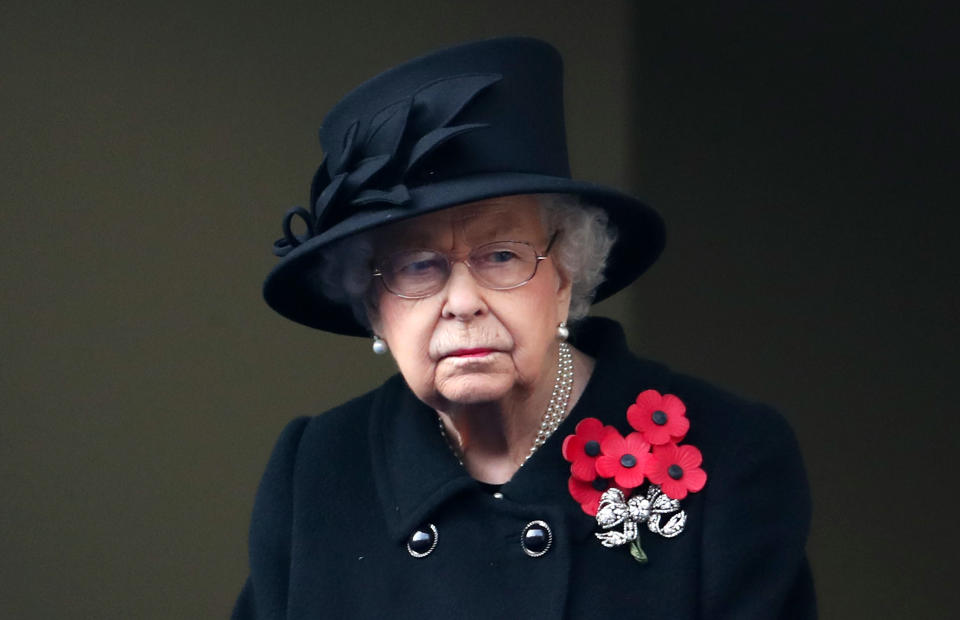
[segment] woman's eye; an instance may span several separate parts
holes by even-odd
[[[442,270],[442,261],[443,259],[431,254],[418,254],[418,255],[403,257],[397,260],[393,270],[395,274],[406,276],[419,276],[436,272]]]
[[[516,253],[510,250],[500,249],[496,249],[485,253],[480,256],[476,262],[482,265],[495,265],[507,263],[517,259]]]
[[[410,263],[403,267],[403,271],[411,273],[415,273],[427,271],[435,266],[433,262],[428,260],[424,260]]]

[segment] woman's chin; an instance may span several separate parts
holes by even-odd
[[[474,405],[499,401],[503,399],[513,388],[513,382],[511,378],[501,374],[475,373],[468,373],[457,375],[446,379],[437,386],[437,390],[444,400],[456,405]]]

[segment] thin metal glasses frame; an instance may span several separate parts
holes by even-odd
[[[533,270],[529,277],[518,283],[509,286],[501,287],[491,286],[476,276],[469,261],[469,254],[461,260],[454,260],[445,254],[434,250],[427,250],[444,256],[450,268],[447,274],[447,279],[443,281],[441,286],[427,293],[416,295],[405,295],[392,290],[389,286],[380,267],[374,269],[371,276],[379,278],[385,290],[398,297],[405,299],[423,299],[431,296],[443,289],[449,279],[453,264],[460,262],[464,263],[479,285],[491,290],[511,290],[523,286],[535,277],[541,261],[549,257],[549,253],[560,231],[553,234],[542,254],[537,253]],[[500,243],[519,243],[528,246],[536,253],[536,249],[530,242],[507,240],[499,240],[478,246],[471,250],[471,254],[478,249]]]

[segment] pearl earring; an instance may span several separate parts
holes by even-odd
[[[558,340],[562,341],[566,341],[569,336],[569,330],[565,320],[558,325],[557,330],[557,336]]]
[[[377,355],[382,355],[388,352],[388,346],[386,342],[380,337],[375,335],[373,338],[372,347],[373,352]]]

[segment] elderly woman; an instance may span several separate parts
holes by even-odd
[[[372,338],[374,353],[391,353],[400,373],[375,390],[319,416],[294,420],[281,434],[257,494],[250,534],[250,576],[233,611],[236,618],[612,618],[810,618],[816,613],[804,548],[809,520],[809,498],[802,464],[791,432],[777,414],[629,353],[618,324],[584,317],[591,303],[626,287],[658,257],[665,237],[660,217],[647,206],[614,190],[570,179],[563,131],[561,65],[557,51],[536,39],[507,38],[469,44],[418,58],[370,80],[345,97],[327,116],[320,136],[326,156],[312,184],[310,210],[295,207],[283,219],[284,236],[273,248],[282,259],[266,280],[264,298],[280,314],[313,328]]]

